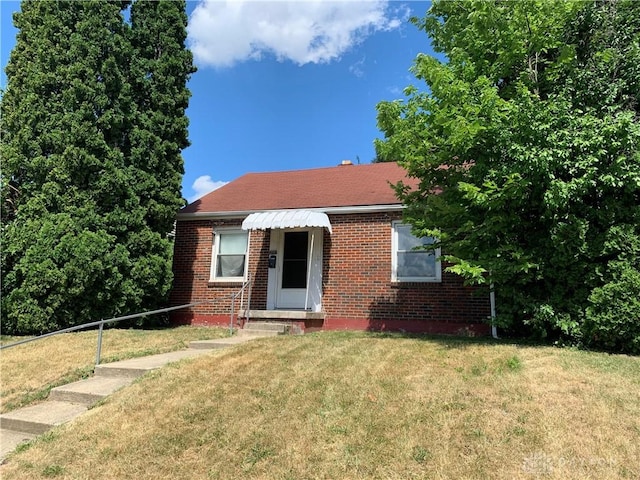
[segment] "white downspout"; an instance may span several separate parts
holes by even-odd
[[[306,284],[305,305],[305,312],[308,308],[309,289],[311,273],[313,262],[313,250],[315,238],[315,233],[312,231],[310,248],[308,265],[307,280]]]
[[[496,311],[495,292],[493,283],[491,283],[490,288],[490,302],[491,324],[491,334],[494,339],[498,339],[497,328],[496,323],[495,325]]]

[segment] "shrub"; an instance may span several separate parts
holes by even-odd
[[[589,305],[586,311],[586,319],[583,326],[585,343],[590,346],[623,353],[640,354],[640,271],[636,266],[623,262],[616,262],[610,267],[614,277],[607,283],[593,290],[589,298]]]

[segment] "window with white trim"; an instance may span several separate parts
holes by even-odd
[[[214,232],[213,258],[211,270],[211,281],[220,281],[239,282],[244,281],[246,272],[248,244],[248,232],[237,229],[221,229]]]
[[[419,238],[413,235],[411,231],[411,226],[398,221],[392,223],[392,281],[397,282],[441,282],[441,267],[440,262],[436,260],[440,255],[440,250],[426,250],[418,247],[434,244],[434,237],[423,237]]]

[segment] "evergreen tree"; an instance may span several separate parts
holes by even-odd
[[[185,114],[191,92],[185,87],[189,76],[195,72],[190,51],[185,48],[187,18],[185,1],[156,1],[142,0],[134,3],[131,9],[132,43],[135,53],[131,66],[135,92],[134,98],[138,109],[137,127],[131,134],[131,161],[140,175],[135,186],[146,213],[145,220],[153,230],[166,233],[172,230],[176,211],[184,205],[181,196],[181,182],[184,171],[181,151],[188,146],[188,119]]]
[[[376,142],[378,158],[399,159],[421,183],[420,190],[411,193],[398,185],[398,194],[407,205],[406,216],[418,235],[436,235],[452,270],[477,283],[494,282],[503,326],[521,332],[629,351],[640,351],[640,303],[605,302],[606,292],[623,290],[640,295],[640,125],[639,121],[640,3],[629,1],[572,2],[525,0],[519,2],[435,1],[425,18],[413,21],[431,37],[435,50],[448,56],[446,64],[426,55],[418,55],[412,71],[430,87],[426,92],[409,86],[407,102],[384,102],[378,105],[378,121],[386,140]]]
[[[167,35],[172,31],[179,36],[146,39],[123,19],[130,2],[100,0],[79,2],[25,1],[13,20],[20,31],[7,68],[8,85],[2,99],[2,309],[2,332],[38,333],[124,313],[153,308],[167,296],[171,280],[171,245],[167,235],[173,214],[181,202],[179,186],[182,163],[179,151],[186,146],[186,119],[183,112],[189,94],[184,85],[192,70],[190,54],[184,52],[184,3],[164,2],[183,13],[170,19],[179,25],[172,30],[165,24]],[[154,82],[150,62],[144,63],[141,45],[151,44],[161,51],[167,42],[169,52],[175,52],[175,45],[182,45],[182,69],[162,71],[165,76],[175,74],[177,83],[183,82],[177,105],[148,101],[162,95],[149,89],[141,96],[140,85]],[[164,122],[180,125],[170,137],[171,130],[158,131],[151,121],[154,106],[163,108]],[[159,135],[174,148],[153,148],[152,142],[145,140]],[[147,11],[152,23],[162,23],[157,8]],[[155,175],[163,179],[155,182],[149,178]]]

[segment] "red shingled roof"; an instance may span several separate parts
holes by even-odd
[[[395,163],[376,163],[363,165],[343,165],[335,167],[290,171],[246,174],[183,208],[179,213],[198,213],[241,212],[284,209],[361,206],[372,205],[391,205],[400,203],[390,185],[401,181],[412,186],[417,186],[417,180],[408,178],[404,169]]]

